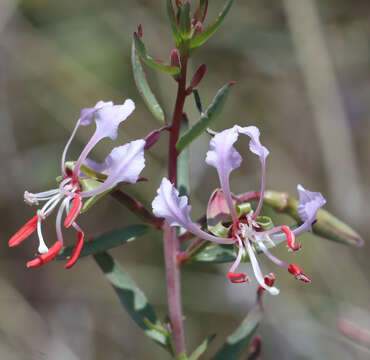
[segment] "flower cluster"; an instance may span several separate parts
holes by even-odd
[[[83,207],[83,199],[94,197],[112,189],[115,185],[122,182],[135,183],[145,165],[144,153],[145,141],[141,139],[130,142],[122,146],[115,147],[101,164],[95,162],[87,157],[91,151],[101,139],[108,137],[115,141],[118,135],[118,126],[132,113],[135,108],[134,102],[128,98],[122,105],[115,105],[111,102],[99,101],[94,107],[83,109],[72,133],[63,151],[61,162],[62,177],[58,188],[38,193],[24,192],[24,201],[30,205],[37,205],[41,202],[45,202],[42,208],[36,211],[36,215],[21,228],[9,241],[10,248],[18,245],[37,230],[39,242],[38,251],[39,255],[33,260],[27,263],[27,267],[38,267],[50,261],[56,256],[63,246],[62,225],[62,217],[65,212],[64,227],[68,228],[72,226],[78,233],[78,238],[76,246],[65,268],[73,266],[77,260],[84,244],[84,232],[76,221]],[[66,165],[66,155],[69,147],[79,127],[90,125],[94,118],[96,125],[96,130],[81,153],[78,159],[70,169]],[[41,225],[59,204],[59,209],[56,216],[56,230],[57,240],[49,249],[46,245],[42,234]],[[85,169],[93,170],[90,172],[102,175],[97,179]],[[84,185],[93,180],[96,185],[92,188]]]
[[[210,148],[205,159],[207,164],[216,168],[220,180],[222,201],[227,204],[227,215],[231,215],[232,225],[228,228],[227,237],[222,237],[204,231],[193,222],[190,217],[191,207],[186,196],[179,196],[179,192],[167,178],[163,178],[156,197],[152,204],[154,214],[165,219],[170,226],[181,226],[198,237],[209,241],[221,244],[234,244],[239,249],[236,258],[228,273],[229,280],[236,283],[248,281],[246,274],[235,272],[241,261],[245,250],[249,257],[257,280],[262,288],[275,295],[279,293],[278,289],[272,286],[274,281],[268,277],[264,277],[257,261],[255,251],[261,251],[276,264],[285,268],[297,279],[306,282],[311,282],[299,267],[293,264],[288,264],[275,257],[267,248],[285,240],[291,251],[298,251],[302,246],[296,242],[296,236],[306,231],[310,231],[318,210],[326,202],[321,193],[308,191],[298,184],[299,199],[298,213],[303,223],[294,230],[287,226],[280,226],[264,231],[263,224],[259,220],[259,216],[263,203],[265,184],[265,167],[266,159],[269,154],[269,150],[260,143],[260,133],[258,128],[254,126],[242,127],[236,125],[231,128],[223,131],[214,136],[210,142]],[[229,184],[230,173],[241,165],[242,157],[234,146],[240,134],[246,135],[250,138],[249,147],[250,151],[258,156],[262,170],[260,196],[256,210],[238,216]]]

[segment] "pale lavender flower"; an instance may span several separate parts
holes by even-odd
[[[73,226],[78,233],[78,241],[74,251],[65,267],[70,268],[77,260],[84,244],[84,232],[75,221],[82,209],[83,204],[82,200],[102,193],[109,190],[120,182],[135,183],[138,179],[139,175],[145,166],[144,152],[145,140],[139,139],[113,149],[101,165],[86,157],[101,139],[108,137],[115,141],[118,134],[118,126],[132,113],[135,108],[134,102],[128,98],[122,105],[115,105],[111,102],[100,101],[92,108],[83,109],[72,133],[64,149],[61,162],[62,178],[58,188],[36,194],[26,191],[24,195],[25,202],[30,205],[37,205],[41,202],[46,202],[43,207],[37,211],[36,216],[24,225],[8,242],[11,247],[18,245],[37,229],[39,244],[38,251],[40,255],[35,259],[27,263],[27,267],[37,267],[53,259],[63,246],[62,225],[62,216],[66,213],[64,224],[66,228]],[[90,125],[94,119],[97,126],[95,132],[82,151],[72,170],[66,167],[66,155],[70,145],[79,127]],[[56,218],[56,228],[57,240],[50,250],[46,245],[42,235],[41,224],[59,204],[59,208]],[[79,179],[90,179],[88,175],[84,174],[81,168],[83,164],[98,172],[106,174],[106,179],[99,185],[91,190],[83,190]]]
[[[222,190],[222,197],[233,222],[227,238],[218,237],[201,230],[190,218],[191,207],[186,196],[179,196],[177,189],[164,177],[158,190],[158,194],[152,203],[153,211],[156,216],[165,218],[170,226],[181,226],[201,238],[218,243],[235,244],[238,249],[237,256],[227,275],[231,281],[236,283],[248,281],[248,277],[243,273],[234,273],[242,260],[245,251],[248,255],[257,280],[261,287],[275,295],[279,293],[278,289],[272,286],[273,282],[264,278],[255,254],[255,250],[260,250],[276,264],[285,268],[298,279],[305,282],[311,282],[299,267],[293,264],[288,264],[278,259],[270,253],[265,244],[274,245],[274,242],[286,241],[290,250],[295,251],[300,250],[301,244],[297,244],[295,236],[303,232],[311,229],[311,225],[315,220],[318,209],[325,204],[325,200],[320,193],[314,193],[306,190],[299,184],[298,189],[300,197],[298,205],[298,212],[304,224],[292,231],[288,226],[279,226],[265,232],[257,219],[262,206],[265,187],[265,163],[270,151],[262,145],[259,139],[260,135],[259,129],[255,126],[241,127],[236,125],[232,128],[223,131],[214,136],[210,142],[210,149],[207,153],[206,163],[216,168],[219,177]],[[249,143],[250,151],[258,156],[261,164],[261,181],[260,198],[256,210],[238,218],[230,188],[229,179],[231,172],[241,165],[242,157],[233,146],[240,134],[246,135],[250,138]],[[224,210],[225,206],[216,205]],[[220,202],[220,195],[216,201]]]

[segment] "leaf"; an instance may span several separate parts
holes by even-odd
[[[178,189],[181,196],[189,194],[190,180],[189,163],[189,157],[188,150],[186,149],[178,155],[178,161],[177,165],[178,175]],[[180,136],[186,132],[188,128],[188,120],[186,116],[183,116],[182,118],[180,130]]]
[[[200,120],[187,132],[179,139],[176,145],[176,149],[180,152],[206,130],[209,126],[212,121],[214,121],[221,111],[227,98],[230,88],[236,83],[232,82],[229,82],[218,91],[212,102],[206,110],[204,114],[202,114]]]
[[[175,66],[171,66],[160,61],[156,60],[155,60],[146,53],[146,49],[144,44],[140,38],[135,32],[134,34],[134,42],[135,48],[137,53],[147,65],[156,70],[158,70],[167,73],[171,75],[177,75],[181,72],[180,71],[179,67]]]
[[[248,314],[247,316],[236,330],[228,337],[226,342],[220,350],[216,354],[211,360],[238,360],[252,340],[257,330],[260,323],[262,317],[262,313],[261,309],[259,305],[255,305]]]
[[[154,116],[161,124],[165,124],[165,118],[164,113],[155,96],[150,87],[138,55],[137,55],[134,43],[133,42],[132,49],[131,58],[134,76],[135,82],[138,90],[148,108]]]
[[[181,10],[180,14],[180,18],[179,25],[181,36],[184,40],[188,40],[190,36],[191,23],[190,14],[190,4],[189,2],[185,2]]]
[[[95,254],[94,257],[99,266],[116,292],[122,304],[130,316],[140,328],[144,330],[145,334],[154,341],[163,347],[167,347],[169,335],[168,334],[158,319],[153,308],[149,303],[143,292],[139,289],[135,283],[128,275],[114,260],[109,254],[104,252],[104,253]]]
[[[172,0],[167,0],[167,11],[171,26],[176,46],[180,43],[180,39],[181,40],[175,13],[172,2]]]
[[[210,342],[214,339],[215,335],[216,334],[209,336],[208,338],[204,340],[202,344],[199,345],[196,349],[190,356],[188,359],[189,360],[198,360],[202,354],[206,351]]]
[[[193,16],[195,22],[196,24],[199,20],[202,24],[205,18],[208,6],[208,0],[200,0],[197,8]]]
[[[138,237],[144,235],[151,228],[147,225],[141,224],[139,225],[133,225],[114,230],[98,237],[85,243],[80,255],[80,257],[91,255],[108,250],[115,247],[134,241]],[[70,247],[64,247],[59,253],[56,259],[65,259],[71,256],[74,246],[68,246]]]
[[[197,48],[206,42],[215,32],[219,27],[223,21],[232,6],[233,0],[228,0],[224,8],[220,13],[214,22],[207,27],[203,32],[197,35],[191,40],[190,45],[190,50],[193,50]]]

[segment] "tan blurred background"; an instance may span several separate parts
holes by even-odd
[[[24,190],[36,192],[52,188],[60,171],[60,155],[82,107],[94,105],[99,99],[120,102],[128,96],[135,100],[138,109],[120,129],[119,143],[144,136],[158,125],[146,109],[135,88],[130,65],[131,35],[140,21],[143,25],[145,42],[151,55],[166,59],[172,46],[164,1],[134,0],[81,1],[63,0],[0,0],[0,225],[2,255],[0,265],[0,358],[5,360],[139,359],[169,359],[168,355],[144,336],[122,309],[114,293],[91,258],[84,258],[70,271],[65,271],[63,262],[54,262],[38,270],[26,270],[25,264],[37,250],[34,236],[17,249],[7,248],[8,238],[33,215],[33,211],[22,200]],[[206,106],[219,88],[231,79],[238,81],[221,116],[212,128],[221,130],[234,124],[259,126],[262,131],[262,141],[269,149],[267,187],[296,194],[297,183],[324,194],[328,201],[326,208],[351,224],[368,241],[370,188],[369,178],[370,92],[370,3],[365,0],[283,0],[237,0],[222,28],[207,45],[194,54],[190,68],[193,72],[200,63],[207,63],[208,71],[199,89]],[[342,318],[370,332],[369,247],[351,248],[308,235],[303,240],[303,251],[290,255],[282,245],[275,253],[303,267],[313,280],[311,286],[300,283],[261,257],[265,272],[275,271],[282,294],[277,297],[266,296],[265,320],[259,331],[263,339],[263,359],[369,359],[370,350],[338,333],[336,325]],[[183,277],[185,323],[189,350],[193,349],[211,333],[218,333],[205,358],[209,358],[245,315],[254,298],[256,282],[243,286],[229,284],[225,276],[226,265],[207,265],[184,266]],[[111,252],[143,289],[162,317],[167,315],[162,249],[159,233],[152,234]],[[191,152],[192,215],[194,219],[204,212],[209,195],[218,184],[215,171],[204,164],[209,138],[205,135],[195,142]],[[87,234],[94,235],[123,225],[141,222],[108,196],[80,220]],[[147,165],[143,175],[151,181],[129,187],[129,192],[149,204],[165,171],[167,134],[147,155]],[[248,153],[248,142],[241,140],[238,149],[246,155],[241,169],[232,174],[232,188],[235,193],[259,188],[259,169],[257,160]],[[149,78],[168,116],[172,108],[175,85],[173,81],[148,69]],[[69,155],[70,160],[76,158],[93,130],[79,131]],[[114,144],[106,140],[95,150],[95,160],[102,160]],[[45,227],[45,234],[50,244],[56,236],[52,217]],[[190,97],[186,107],[192,123],[198,119],[195,107]],[[223,0],[210,1],[210,19],[221,8]],[[65,231],[66,242],[74,243],[74,233]]]

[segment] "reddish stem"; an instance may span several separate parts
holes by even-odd
[[[179,264],[177,258],[179,247],[179,240],[177,236],[175,228],[171,228],[166,223],[164,226],[164,250],[166,271],[167,291],[169,314],[171,324],[173,340],[176,354],[178,356],[186,352],[182,310],[181,291],[181,280]],[[178,79],[178,87],[176,101],[170,130],[168,167],[168,176],[170,181],[177,187],[177,160],[179,154],[176,149],[176,144],[179,138],[181,122],[186,95],[186,88],[187,56],[186,51],[180,50],[181,72]]]

